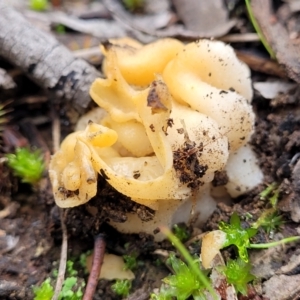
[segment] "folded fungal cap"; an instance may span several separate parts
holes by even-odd
[[[144,46],[132,39],[112,40],[101,47],[106,57],[103,66],[106,79],[99,78],[92,84],[90,93],[95,102],[103,109],[97,123],[89,121],[85,129],[75,132],[66,138],[60,149],[52,158],[49,171],[57,204],[63,208],[83,204],[96,194],[97,174],[101,175],[118,191],[128,196],[135,201],[157,210],[158,201],[173,200],[184,200],[199,190],[203,184],[212,181],[215,172],[225,169],[230,151],[234,151],[246,144],[253,130],[254,116],[250,103],[252,95],[249,69],[237,59],[231,47],[219,42],[204,40],[186,45],[174,39],[163,39]]]

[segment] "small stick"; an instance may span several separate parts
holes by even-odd
[[[62,244],[61,251],[59,268],[58,273],[54,295],[53,294],[52,300],[57,300],[58,298],[63,285],[65,275],[66,267],[67,256],[68,240],[67,229],[64,220],[63,209],[59,209],[61,222],[62,234]]]
[[[65,276],[67,257],[68,241],[68,237],[67,228],[65,224],[65,217],[63,211],[63,209],[59,208],[60,217],[62,232],[62,242],[60,260],[57,280],[56,283],[54,295],[53,294],[52,300],[57,300],[59,296],[60,292],[62,288]],[[52,126],[52,132],[53,148],[54,152],[58,151],[59,149],[60,133],[60,125],[58,116],[55,113],[54,109],[51,110],[53,119]]]
[[[94,254],[93,258],[91,271],[89,276],[88,281],[83,298],[82,300],[92,300],[96,289],[99,278],[100,273],[105,251],[106,244],[105,239],[103,234],[100,234],[95,237],[94,248]]]

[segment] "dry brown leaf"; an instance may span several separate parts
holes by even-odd
[[[126,28],[130,28],[133,32],[137,32],[142,33],[153,36],[162,38],[165,37],[175,37],[185,39],[190,39],[192,40],[202,38],[209,38],[214,37],[210,33],[203,31],[196,32],[185,28],[181,25],[175,24],[164,29],[156,29],[150,21],[147,26],[142,26],[136,22],[132,15],[126,11],[119,1],[113,0],[104,0],[104,4],[111,13],[116,20],[118,20],[126,26]],[[139,39],[142,37],[138,37]]]
[[[173,0],[173,2],[179,17],[182,21],[187,29],[196,33],[206,36],[217,37],[221,36],[225,34],[235,25],[236,21],[228,19],[228,11],[224,5],[223,0],[209,0],[211,1],[203,0]]]

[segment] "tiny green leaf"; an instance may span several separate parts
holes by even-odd
[[[254,236],[257,232],[257,229],[253,228],[243,229],[241,226],[240,218],[235,211],[230,218],[230,223],[228,224],[224,222],[220,222],[219,227],[219,229],[225,232],[226,234],[226,241],[223,246],[223,248],[224,248],[230,245],[234,245],[238,248],[239,256],[246,262],[248,262],[248,255],[247,248],[249,247],[250,243],[250,238]]]
[[[34,287],[33,290],[34,295],[34,300],[47,300],[51,299],[54,294],[54,290],[50,282],[50,278],[48,278],[38,287]]]

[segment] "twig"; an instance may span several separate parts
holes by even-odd
[[[51,112],[52,120],[52,134],[53,152],[55,153],[59,150],[60,142],[60,121],[53,107],[52,108]]]
[[[64,218],[63,209],[59,209],[60,213],[61,224],[62,232],[62,245],[60,258],[60,262],[59,266],[58,275],[56,283],[54,295],[53,294],[52,300],[57,300],[58,298],[63,285],[65,275],[67,258],[68,239],[67,234],[67,229],[65,225]]]
[[[99,234],[99,235],[95,237],[94,249],[94,253],[91,271],[89,276],[88,281],[84,295],[82,300],[92,300],[97,286],[101,269],[101,264],[102,266],[105,250],[106,244],[105,239],[103,234]]]
[[[239,43],[252,42],[256,42],[260,40],[258,35],[255,33],[244,33],[242,34],[229,34],[222,37],[219,37],[218,40],[220,40],[226,43]]]
[[[103,58],[103,54],[102,54],[99,46],[94,47],[88,48],[76,50],[73,51],[73,54],[75,57],[85,59],[85,60],[90,58],[92,56],[99,56],[99,59],[101,59]]]
[[[64,219],[65,220],[63,212],[63,209],[59,208],[61,224],[62,232],[62,242],[60,260],[57,280],[56,283],[54,295],[53,294],[52,300],[57,300],[59,296],[59,294],[62,288],[64,280],[66,268],[67,257],[68,239],[67,230]],[[53,118],[52,127],[53,152],[54,151],[55,152],[59,150],[60,134],[60,124],[59,119],[56,114],[53,108],[51,112],[52,114],[52,120]]]
[[[268,58],[260,57],[256,55],[249,53],[241,51],[236,50],[237,57],[242,61],[248,65],[252,70],[258,71],[263,73],[277,76],[282,78],[286,78],[288,76],[287,75],[282,65],[280,65],[275,61]]]
[[[73,51],[73,55],[77,58],[83,59],[87,61],[92,64],[99,64],[101,63],[103,59],[103,55],[101,52],[99,47],[91,47],[93,48],[81,49]]]
[[[62,45],[51,35],[38,29],[31,24],[19,13],[4,1],[0,1],[0,55],[22,69],[27,75],[39,85],[45,89],[54,93],[56,98],[69,100],[63,104],[81,113],[85,111],[91,100],[88,93],[91,83],[100,75],[96,69],[85,61],[75,57],[66,47]]]

